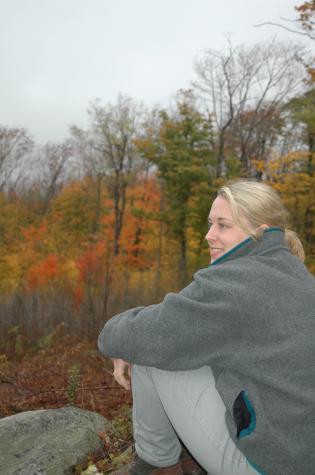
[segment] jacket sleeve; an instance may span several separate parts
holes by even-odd
[[[210,272],[210,269],[204,269],[195,274],[193,282],[179,293],[169,293],[160,304],[144,307],[139,307],[128,310],[114,317],[107,322],[99,336],[98,343],[99,349],[105,356],[113,358],[121,358],[131,363],[171,370],[182,370],[195,369],[205,365],[217,364],[224,367],[233,355],[238,344],[240,335],[239,316],[236,303],[232,295],[232,286],[228,284],[222,271]]]

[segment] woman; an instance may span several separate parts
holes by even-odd
[[[315,475],[315,280],[305,267],[303,248],[295,233],[287,229],[287,213],[277,193],[266,184],[245,180],[239,180],[222,187],[212,205],[209,216],[209,230],[206,237],[210,249],[211,265],[195,274],[193,282],[177,294],[169,293],[160,304],[128,310],[107,322],[99,337],[99,348],[104,355],[114,359],[114,377],[127,389],[130,384],[123,371],[132,363],[133,419],[137,458],[133,468],[127,467],[124,472],[141,475],[167,473],[178,475],[183,473],[179,459],[182,441],[201,466],[211,475],[253,475],[258,473],[270,475]]]

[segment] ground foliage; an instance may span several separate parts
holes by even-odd
[[[106,474],[118,469],[125,464],[133,460],[134,456],[134,443],[132,433],[131,411],[128,405],[121,406],[120,412],[111,422],[111,429],[104,432],[99,433],[102,444],[100,448],[96,450],[91,454],[87,456],[83,462],[77,464],[75,468],[75,475]]]
[[[131,406],[131,395],[120,387],[114,380],[111,373],[111,364],[100,355],[95,342],[86,341],[66,335],[58,335],[55,340],[50,341],[46,346],[38,349],[34,344],[25,350],[23,355],[14,355],[0,354],[0,412],[2,417],[11,415],[28,410],[56,408],[62,407],[68,404],[73,404],[83,409],[97,412],[110,419],[118,415],[123,405]]]

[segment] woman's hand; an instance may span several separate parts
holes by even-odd
[[[112,359],[112,360],[114,367],[113,375],[115,380],[123,387],[127,390],[131,390],[131,364],[121,359]]]

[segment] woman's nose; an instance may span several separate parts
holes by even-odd
[[[205,237],[205,238],[207,241],[214,240],[215,234],[214,226],[212,224],[208,231]]]

